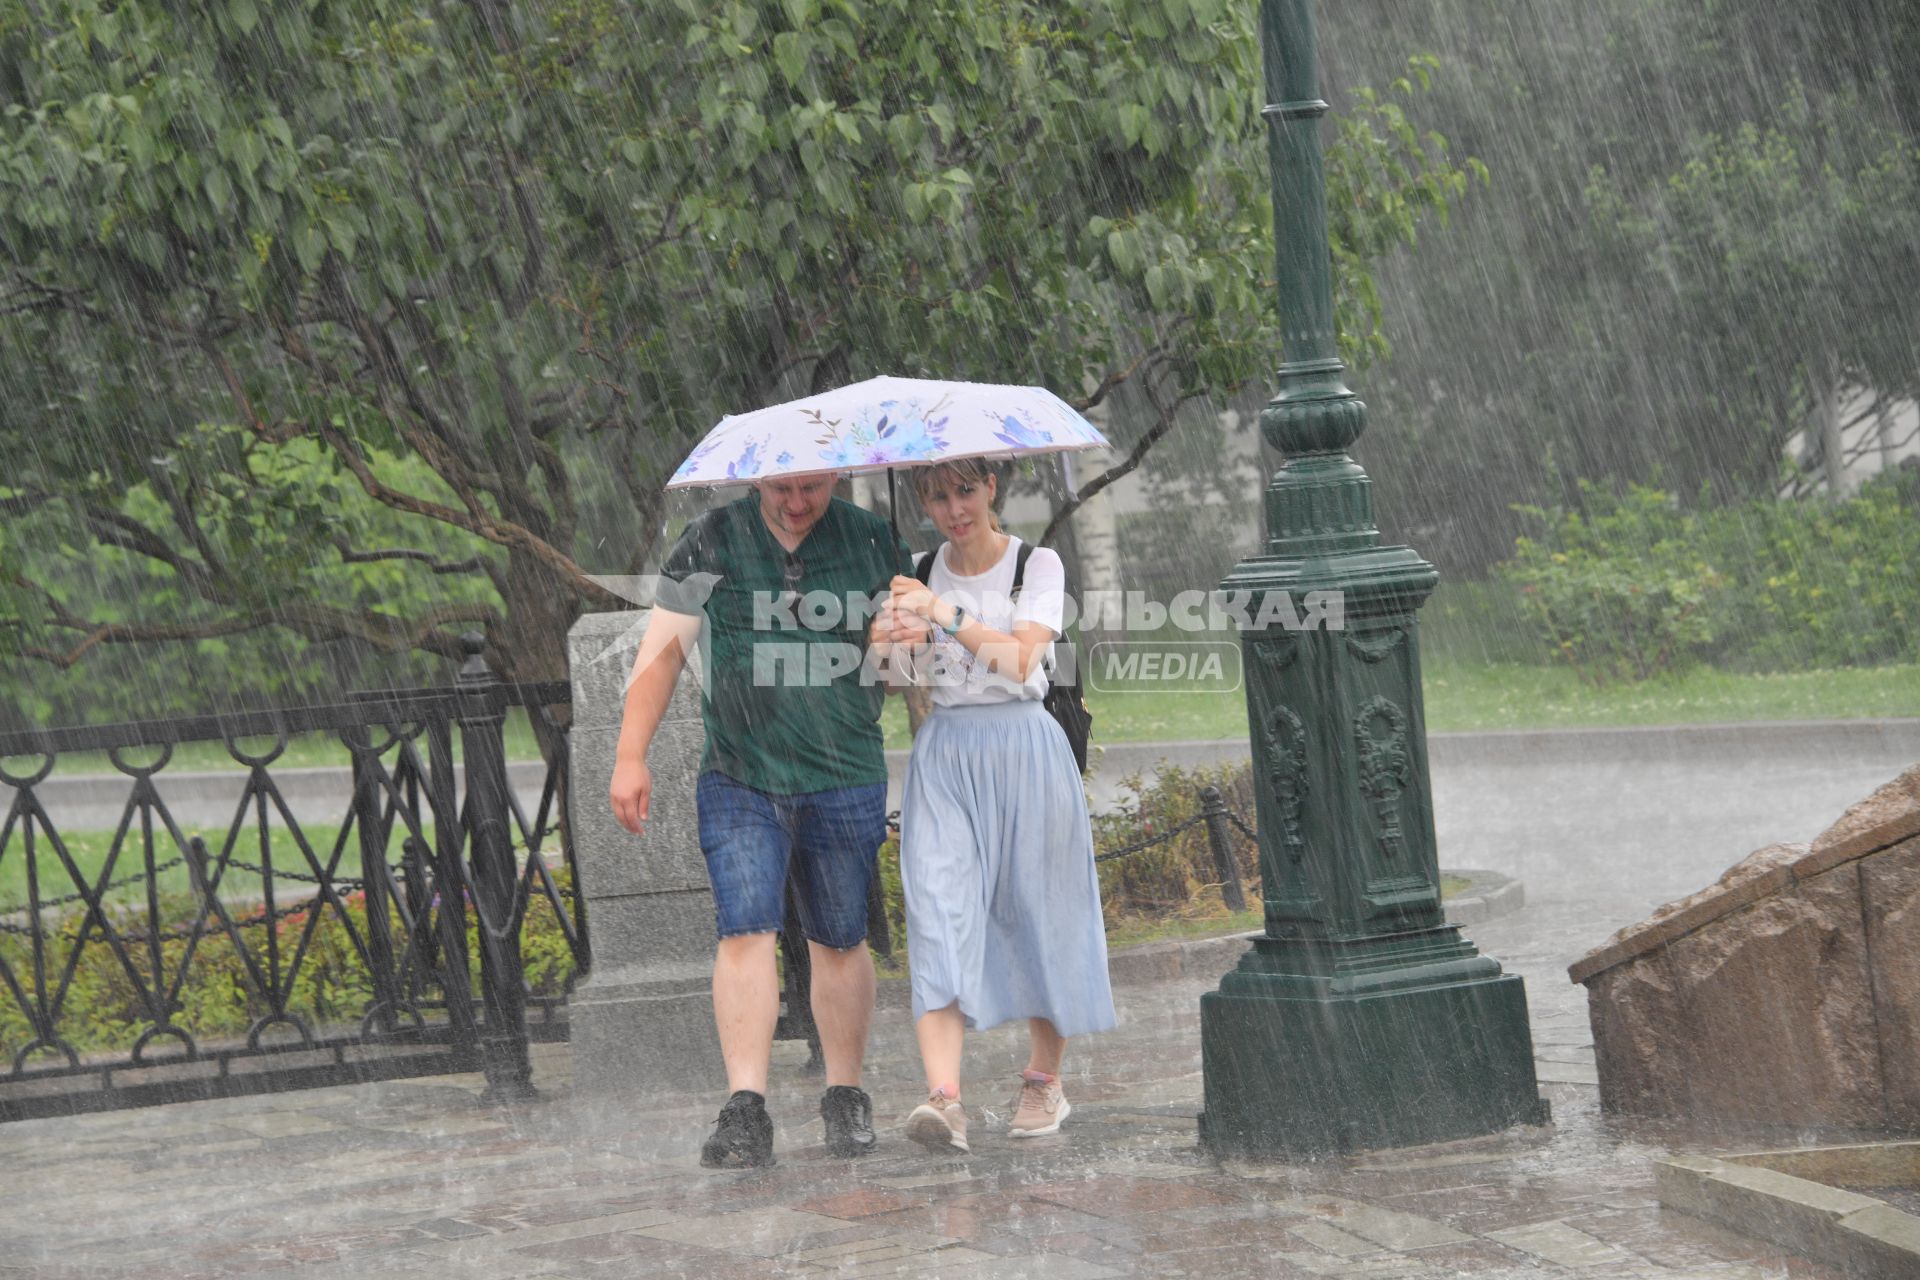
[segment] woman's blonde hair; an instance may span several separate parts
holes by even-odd
[[[949,484],[962,483],[986,484],[990,480],[995,482],[995,504],[1005,497],[997,483],[1001,471],[984,458],[969,457],[950,460],[931,467],[916,468],[911,473],[911,483],[916,497],[924,504],[935,483],[944,477]],[[996,532],[1004,532],[997,511],[990,505],[988,515],[990,527]]]

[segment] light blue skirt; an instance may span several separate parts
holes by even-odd
[[[902,815],[902,868],[914,1018],[957,1002],[969,1025],[984,1029],[1011,1019],[1046,1018],[1063,1037],[1111,1029],[1115,1021],[1088,810],[1066,735],[1039,702],[1023,701],[936,709],[915,738],[906,778]]]

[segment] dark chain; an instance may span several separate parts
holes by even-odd
[[[109,883],[101,888],[95,896],[102,896],[111,891],[144,881],[149,873],[144,869],[133,874]],[[88,894],[83,891],[61,897],[43,901],[40,908],[44,910],[69,905],[87,900]],[[153,873],[158,874],[184,864],[184,858],[176,857],[155,867]]]
[[[1207,816],[1203,813],[1184,820],[1164,831],[1113,850],[1097,854],[1094,860],[1100,862],[1126,857],[1156,847],[1169,841],[1203,823]],[[1249,839],[1257,842],[1257,834],[1235,811],[1223,807],[1225,814],[1235,827]],[[893,811],[887,815],[888,827],[897,834],[900,828],[900,811]]]
[[[180,940],[193,936],[197,932],[209,935],[224,927],[209,917],[207,920],[163,930],[156,934],[123,932],[117,935],[121,941],[130,944],[144,943],[154,938],[164,941]],[[314,897],[277,909],[270,913],[263,910],[251,916],[232,921],[233,926],[240,929],[251,928],[310,910],[326,901],[323,897]],[[35,932],[31,926],[0,922],[0,933],[22,936],[32,936]]]
[[[1131,855],[1167,842],[1204,822],[1204,815],[1197,815],[1174,825],[1163,832],[1114,850],[1096,855],[1095,862],[1110,860]]]

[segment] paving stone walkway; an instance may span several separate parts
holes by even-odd
[[[565,1045],[538,1050],[539,1102],[512,1110],[481,1106],[478,1077],[448,1077],[0,1126],[0,1276],[38,1280],[229,1277],[584,1277],[937,1276],[945,1280],[1088,1280],[1107,1276],[1507,1278],[1565,1276],[1678,1280],[1841,1280],[1830,1270],[1656,1206],[1650,1162],[1666,1152],[1751,1148],[1745,1140],[1601,1118],[1581,992],[1565,981],[1568,930],[1591,931],[1546,906],[1476,927],[1475,941],[1528,978],[1540,1072],[1555,1124],[1474,1142],[1298,1165],[1217,1164],[1194,1145],[1200,1097],[1197,996],[1213,982],[1197,978],[1120,990],[1123,1030],[1074,1046],[1067,1083],[1075,1114],[1058,1137],[1013,1143],[1003,1129],[1023,1037],[1010,1027],[971,1040],[969,1098],[978,1118],[973,1157],[931,1158],[886,1123],[875,1154],[850,1163],[826,1155],[801,1045],[780,1046],[771,1103],[778,1124],[779,1165],[766,1171],[704,1172],[694,1158],[720,1096],[657,1093],[638,1080],[630,1096],[586,1100],[570,1093]],[[915,1103],[912,1038],[903,1013],[881,1013],[868,1080],[884,1123]]]

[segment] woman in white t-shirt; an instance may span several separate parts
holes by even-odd
[[[934,1150],[968,1150],[960,1077],[964,1030],[1027,1019],[1032,1047],[1009,1132],[1017,1138],[1055,1133],[1070,1111],[1058,1080],[1066,1039],[1115,1026],[1090,825],[1081,778],[1065,734],[1043,706],[1051,647],[1063,628],[1064,571],[1057,553],[1040,546],[1029,552],[1017,597],[1013,588],[1020,541],[1002,532],[992,511],[998,477],[979,459],[915,471],[915,493],[946,542],[934,554],[927,585],[910,576],[893,579],[890,606],[931,623],[933,641],[913,658],[919,679],[930,686],[934,710],[915,738],[904,789],[901,855],[913,1007],[930,1097],[908,1117],[907,1135]]]

